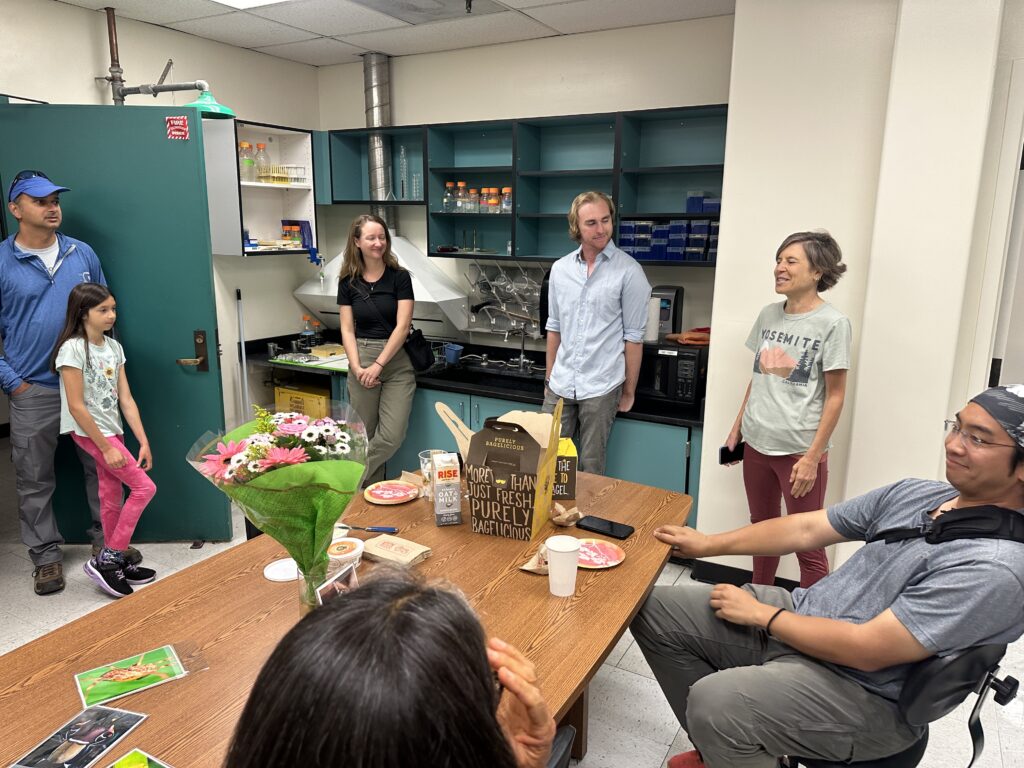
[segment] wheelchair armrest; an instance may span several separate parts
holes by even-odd
[[[923,726],[940,718],[952,711],[973,691],[978,691],[985,682],[988,672],[996,668],[1006,651],[1006,645],[977,646],[942,657],[934,656],[917,663],[912,668],[903,686],[899,701],[899,708],[906,721],[912,726]]]

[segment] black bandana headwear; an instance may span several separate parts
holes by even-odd
[[[1003,427],[1011,438],[1020,446],[1024,448],[1024,384],[991,387],[970,400],[979,405]]]

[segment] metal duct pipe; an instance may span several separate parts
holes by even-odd
[[[111,84],[113,101],[115,105],[123,106],[124,98],[121,92],[123,85],[123,70],[119,63],[119,59],[115,15],[115,9],[111,7],[105,7],[107,26],[110,60],[109,75],[108,79]]]
[[[156,96],[161,93],[178,91],[195,90],[202,92],[208,91],[209,87],[208,82],[201,80],[182,83],[158,84],[147,84],[131,87],[121,87],[117,89],[123,103],[123,97],[128,95],[143,94]]]
[[[364,93],[366,124],[368,128],[383,128],[391,125],[390,93],[390,57],[384,54],[373,52],[362,55],[364,62]],[[374,201],[386,201],[392,194],[391,142],[389,137],[379,132],[370,132],[368,139],[368,157],[370,198]],[[371,205],[371,213],[383,219],[394,233],[398,234],[396,207],[388,205]]]

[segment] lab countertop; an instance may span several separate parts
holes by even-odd
[[[429,389],[497,398],[537,406],[542,405],[544,394],[543,373],[521,373],[515,370],[491,371],[459,364],[453,365],[440,364],[417,375],[417,386]],[[630,412],[617,415],[622,418],[683,427],[699,427],[703,425],[700,408],[651,398],[638,398]],[[347,361],[316,364],[275,359],[271,360],[265,355],[249,355],[249,361],[267,364],[275,368],[297,370],[308,373],[331,376],[347,373]]]

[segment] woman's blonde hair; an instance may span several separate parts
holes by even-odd
[[[591,190],[580,194],[573,201],[568,215],[569,229],[569,235],[575,242],[580,242],[581,236],[579,226],[579,209],[584,205],[591,203],[603,202],[607,205],[613,221],[615,214],[615,206],[611,198],[603,192]]]
[[[343,261],[339,277],[342,281],[348,278],[354,279],[361,276],[366,266],[361,252],[356,243],[357,239],[361,237],[363,227],[369,223],[375,223],[380,225],[384,231],[387,245],[383,258],[385,265],[395,270],[403,270],[392,251],[392,244],[390,232],[385,221],[376,215],[364,214],[355,218],[350,227],[343,256]]]

